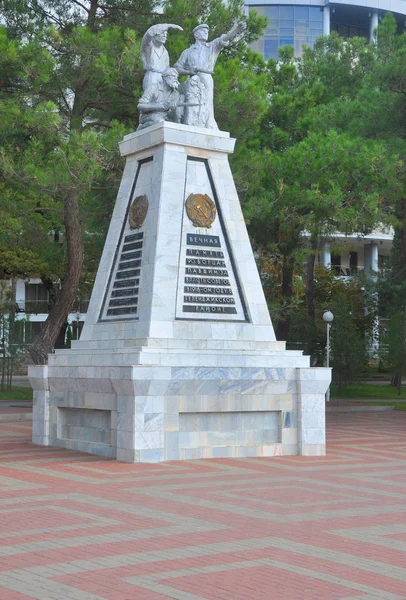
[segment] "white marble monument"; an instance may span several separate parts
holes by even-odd
[[[243,22],[227,33],[208,43],[208,25],[195,27],[196,43],[183,53],[173,69],[169,67],[169,57],[164,46],[168,29],[181,28],[165,24],[149,28],[142,42],[142,56],[146,72],[143,95],[139,102],[140,130],[124,138],[120,147],[126,165],[80,341],[72,342],[72,350],[58,350],[49,357],[47,366],[30,367],[29,374],[34,391],[33,443],[53,445],[134,462],[144,462],[215,457],[249,457],[287,454],[325,455],[325,393],[330,382],[330,370],[310,368],[309,359],[300,352],[286,351],[284,343],[276,341],[228,161],[235,142],[226,132],[219,131],[214,119],[212,74],[218,54],[235,36],[246,30]],[[190,75],[184,84],[178,84],[178,73]]]
[[[81,339],[72,343],[72,350],[58,350],[50,356],[48,365],[31,367],[29,374],[34,391],[33,443],[69,448],[130,462],[222,457],[274,456],[286,454],[321,455],[325,453],[325,393],[331,378],[329,369],[309,368],[309,358],[296,351],[286,351],[284,343],[276,341],[228,161],[235,142],[228,134],[164,121],[126,137],[120,146],[126,165]]]

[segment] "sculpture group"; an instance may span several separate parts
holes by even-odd
[[[203,23],[194,28],[195,43],[183,52],[172,69],[170,65],[169,56],[165,46],[168,29],[182,30],[180,26],[172,24],[158,24],[149,28],[142,39],[141,55],[145,73],[143,83],[143,93],[138,105],[140,116],[138,129],[143,129],[157,122],[170,121],[203,128],[218,129],[214,116],[213,103],[213,72],[218,57],[222,49],[227,46],[231,40],[246,29],[246,22],[240,22],[233,29],[208,43],[209,26]],[[180,84],[178,80],[179,75],[187,75],[187,80]]]

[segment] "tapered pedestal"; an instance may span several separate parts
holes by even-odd
[[[31,367],[29,373],[34,392],[33,442],[80,450],[132,462],[228,456],[267,456],[277,454],[325,454],[324,395],[330,381],[330,370],[309,368],[308,358],[298,352],[286,351],[284,343],[276,341],[228,161],[235,143],[226,132],[209,131],[171,123],[161,123],[126,137],[121,144],[121,154],[126,157],[126,165],[80,342],[72,343],[72,349],[50,354],[48,367]]]

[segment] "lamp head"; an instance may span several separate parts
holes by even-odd
[[[333,313],[330,311],[328,310],[324,312],[323,317],[324,322],[328,323],[329,325],[333,321],[334,317]]]

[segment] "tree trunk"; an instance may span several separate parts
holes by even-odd
[[[307,346],[306,351],[311,357],[316,352],[317,346],[317,341],[315,317],[314,292],[314,275],[315,257],[318,245],[318,236],[312,235],[310,240],[311,252],[307,257],[306,270],[306,289],[305,296],[306,300],[307,322]]]
[[[56,340],[59,334],[61,327],[63,326],[75,300],[80,278],[83,262],[83,246],[81,228],[79,216],[79,200],[77,195],[73,194],[64,201],[64,219],[67,248],[67,271],[57,298],[40,333],[29,347],[29,353],[35,364],[46,364],[48,354],[52,352]]]
[[[282,292],[283,300],[285,305],[291,303],[293,284],[294,264],[294,260],[290,255],[284,258],[282,270]],[[288,339],[290,323],[290,313],[289,309],[279,321],[276,330],[276,336],[278,340],[286,341]]]

